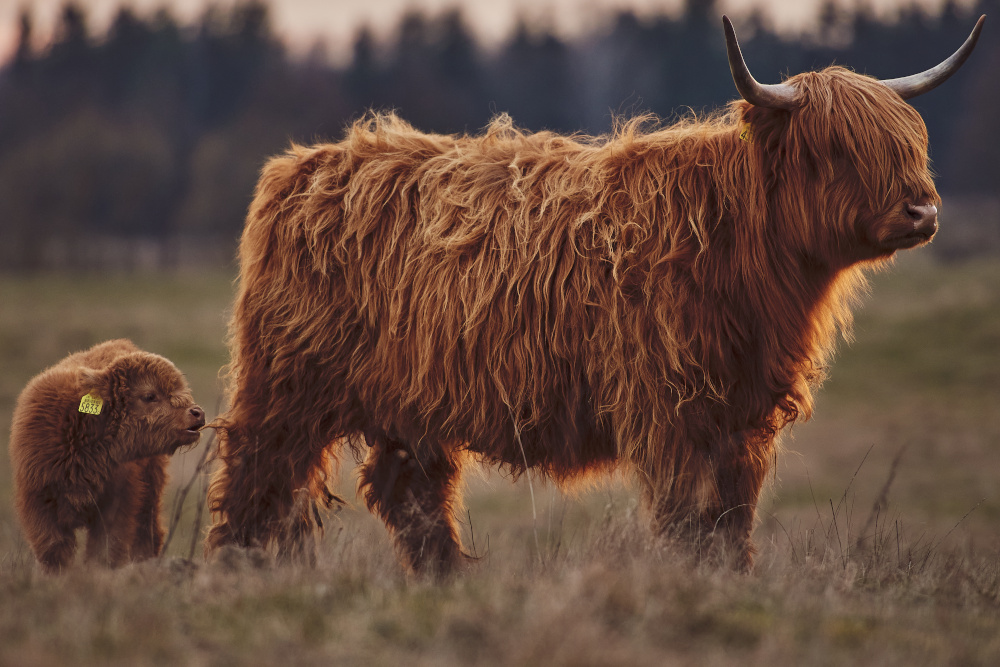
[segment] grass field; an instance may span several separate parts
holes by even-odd
[[[812,422],[794,427],[760,508],[757,571],[747,577],[698,564],[668,543],[652,542],[641,529],[634,492],[620,479],[567,498],[538,478],[514,483],[491,471],[469,480],[464,542],[481,560],[467,573],[443,584],[407,578],[398,568],[385,532],[354,497],[351,465],[345,465],[340,491],[353,503],[328,521],[316,569],[274,563],[267,553],[230,552],[212,565],[201,560],[197,503],[202,487],[196,478],[165,558],[115,571],[79,567],[61,577],[45,577],[36,568],[12,516],[9,462],[0,456],[0,665],[180,664],[647,665],[678,664],[998,664],[1000,658],[1000,262],[934,265],[927,254],[915,253],[873,280],[873,295],[859,313],[854,344],[842,347]],[[109,337],[129,336],[141,346],[169,357],[187,374],[197,399],[212,417],[220,405],[218,371],[225,362],[225,322],[232,286],[227,274],[172,276],[0,278],[0,439],[5,445],[13,401],[29,377],[68,353]],[[201,449],[175,456],[168,506],[192,474]]]

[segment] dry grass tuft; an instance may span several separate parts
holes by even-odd
[[[8,459],[0,463],[0,665],[153,665],[359,664],[456,665],[870,664],[874,665],[1000,664],[1000,500],[995,487],[1000,466],[1000,264],[960,266],[904,265],[876,280],[873,302],[858,317],[857,343],[842,351],[819,401],[818,416],[788,438],[755,535],[759,548],[755,573],[742,575],[697,562],[681,544],[648,538],[636,509],[634,490],[614,483],[567,498],[535,478],[532,489],[489,474],[471,479],[462,542],[477,559],[467,573],[439,583],[404,576],[384,530],[353,496],[349,470],[337,489],[352,503],[338,514],[324,514],[326,529],[314,568],[279,563],[270,552],[231,550],[209,565],[202,558],[204,478],[213,444],[207,435],[199,448],[174,457],[170,547],[163,559],[115,570],[75,568],[62,577],[41,576],[11,514]],[[231,285],[227,276],[122,279],[0,279],[0,433],[7,433],[14,398],[29,377],[68,352],[120,334],[171,358],[186,373],[201,405],[215,405]]]
[[[633,511],[613,510],[576,537],[563,535],[560,549],[539,558],[530,535],[500,534],[503,544],[464,574],[443,582],[404,577],[376,524],[351,518],[352,525],[325,538],[316,568],[281,564],[261,550],[228,549],[212,564],[173,557],[112,571],[79,568],[62,577],[43,577],[26,557],[7,559],[0,567],[0,662],[11,664],[238,664],[399,663],[422,665],[577,665],[690,663],[707,664],[840,664],[859,661],[881,664],[989,663],[1000,655],[1000,559],[965,549],[924,549],[921,544],[901,543],[900,557],[888,550],[853,549],[847,554],[817,531],[792,532],[786,540],[763,544],[756,573],[748,576],[696,562],[682,544],[648,538]]]

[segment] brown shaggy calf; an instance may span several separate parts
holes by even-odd
[[[9,446],[14,475],[16,510],[26,538],[38,560],[47,571],[57,571],[71,564],[76,548],[75,528],[88,530],[86,558],[114,566],[159,555],[165,534],[159,518],[168,457],[180,447],[197,443],[206,418],[194,401],[182,373],[167,359],[141,350],[125,339],[109,341],[71,355],[32,379],[18,398]]]
[[[463,561],[455,515],[464,467],[472,460],[505,467],[516,475],[532,469],[561,483],[616,468],[634,473],[654,530],[687,533],[743,568],[752,565],[751,533],[759,491],[775,456],[777,435],[791,421],[808,417],[837,336],[851,325],[850,305],[864,285],[863,270],[886,262],[896,251],[927,243],[936,230],[938,195],[929,172],[925,123],[905,100],[941,84],[970,53],[982,24],[944,67],[886,83],[835,66],[765,87],[751,78],[727,21],[731,69],[743,98],[716,115],[647,131],[641,118],[605,138],[522,133],[501,116],[480,137],[421,134],[392,115],[357,121],[341,143],[293,148],[264,167],[242,236],[240,285],[231,324],[230,409],[218,421],[222,463],[209,492],[216,521],[206,540],[209,553],[224,545],[277,545],[283,554],[299,550],[315,519],[303,495],[323,500],[327,474],[345,445],[366,456],[360,477],[367,505],[384,519],[405,562],[415,570],[448,570]]]

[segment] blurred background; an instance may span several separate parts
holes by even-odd
[[[424,132],[475,132],[501,111],[529,130],[606,133],[615,115],[652,111],[663,117],[721,106],[736,95],[725,57],[720,14],[733,12],[750,67],[760,81],[777,82],[781,76],[837,63],[884,78],[910,74],[935,65],[960,45],[981,13],[1000,15],[1000,0],[872,4],[851,2],[743,2],[620,0],[526,2],[425,2],[408,9],[404,2],[273,2],[138,4],[99,0],[18,5],[4,0],[9,57],[0,73],[0,269],[6,272],[56,269],[167,268],[230,259],[261,161],[295,141],[337,140],[346,124],[370,108],[392,109]],[[914,101],[927,122],[940,189],[949,195],[949,206],[976,210],[934,250],[952,255],[978,252],[1000,244],[995,200],[1000,182],[1000,84],[1000,30],[987,26],[976,55],[947,87]],[[275,16],[287,16],[284,31],[277,30]]]
[[[905,518],[916,534],[946,535],[958,523],[968,538],[995,543],[1000,514],[1000,165],[1000,0],[918,1],[642,0],[419,0],[223,2],[0,0],[0,302],[0,445],[5,442],[15,398],[30,377],[69,353],[110,337],[129,336],[142,347],[169,356],[187,373],[197,398],[211,416],[219,410],[227,308],[231,298],[236,244],[260,165],[292,142],[338,140],[346,124],[372,109],[393,109],[421,131],[477,133],[496,113],[508,112],[523,129],[607,133],[615,117],[651,110],[665,119],[721,106],[737,95],[728,70],[720,17],[725,11],[734,19],[750,69],[763,83],[836,62],[885,79],[936,66],[965,40],[980,13],[990,15],[975,55],[947,85],[912,102],[926,120],[943,205],[941,230],[931,247],[905,256],[892,271],[875,277],[873,295],[859,316],[856,341],[840,353],[811,423],[794,428],[761,514],[760,534],[779,539],[786,526],[856,509],[859,532],[871,512]],[[581,521],[616,507],[634,508],[634,494],[615,485],[570,502],[548,488],[533,509],[530,494],[491,477],[473,480],[470,507],[477,534],[563,518],[577,510]],[[23,549],[11,512],[8,461],[0,455],[0,554]],[[199,451],[177,456],[175,480],[189,478]],[[895,515],[878,498],[890,486]]]

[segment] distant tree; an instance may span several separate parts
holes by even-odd
[[[80,54],[86,49],[88,42],[88,32],[86,26],[86,15],[81,6],[75,2],[69,1],[63,5],[53,41],[53,56],[61,52],[69,54]]]
[[[997,74],[1000,70],[1000,36],[994,31],[990,32],[988,23],[974,57],[964,66],[958,90],[941,101],[945,117],[951,121],[944,126],[943,131],[947,137],[937,162],[949,191],[971,194],[987,195],[995,199],[1000,197],[1000,134],[997,130],[1000,113],[1000,88],[997,84]],[[973,15],[984,13],[991,16],[1000,16],[1000,0],[985,0],[973,8]],[[952,21],[967,25],[969,20],[949,2],[941,20],[946,24]]]
[[[850,43],[852,36],[852,17],[850,11],[834,0],[824,0],[818,14],[818,27],[816,36],[820,44],[832,47],[842,47]]]
[[[101,64],[105,79],[105,104],[112,106],[125,103],[136,94],[143,78],[149,74],[148,52],[152,42],[150,27],[138,18],[129,7],[121,7],[113,20],[101,52],[103,58]]]
[[[225,122],[239,108],[272,60],[281,60],[283,56],[282,47],[272,31],[267,6],[258,0],[234,5],[230,12],[225,12],[217,5],[210,5],[203,16],[198,34],[193,47],[197,99],[201,102],[200,115],[209,127]]]
[[[547,129],[566,132],[580,130],[583,120],[579,110],[574,72],[572,65],[573,55],[568,47],[548,30],[531,32],[523,19],[518,21],[513,35],[501,51],[492,68],[492,99],[497,111],[507,111],[518,126],[536,130]]]
[[[719,106],[721,102],[732,96],[732,83],[727,74],[729,70],[724,43],[721,38],[720,21],[721,12],[717,8],[716,0],[686,0],[683,13],[678,23],[664,22],[663,32],[666,38],[663,50],[667,79],[664,83],[669,94],[669,111],[677,112],[680,105],[698,110]]]
[[[40,63],[40,74],[46,81],[46,85],[40,87],[35,91],[43,93],[54,110],[68,111],[77,100],[86,99],[91,102],[95,95],[94,82],[98,77],[86,23],[86,15],[81,6],[73,2],[63,5],[55,30],[53,41],[46,56]]]
[[[5,218],[21,222],[7,242],[18,248],[24,269],[41,265],[43,248],[58,239],[74,244],[111,237],[153,237],[158,236],[157,219],[149,214],[168,205],[162,183],[168,182],[173,168],[169,143],[154,128],[112,118],[93,108],[78,108],[51,132],[10,152],[0,163],[0,200],[4,201]]]
[[[377,97],[378,106],[399,109],[404,117],[421,129],[446,132],[461,132],[482,126],[489,117],[489,103],[482,85],[483,73],[478,50],[460,12],[453,9],[433,21],[416,11],[407,12],[401,20],[395,45],[391,50],[382,83],[382,94]]]
[[[19,14],[18,19],[19,28],[17,42],[11,64],[15,72],[19,69],[25,67],[31,59],[33,54],[33,48],[32,44],[33,34],[33,21],[31,15],[27,9],[22,9]]]
[[[377,50],[374,36],[369,26],[365,25],[358,30],[355,36],[352,50],[353,56],[346,71],[345,80],[346,91],[359,108],[378,108],[386,103],[381,99],[383,85],[381,80],[384,75],[383,70],[379,65],[377,57]]]
[[[193,25],[181,25],[166,8],[144,16],[123,3],[104,34],[91,34],[84,6],[78,0],[63,4],[50,45],[37,48],[30,9],[21,10],[17,44],[10,61],[0,68],[0,268],[42,268],[53,243],[72,248],[74,243],[108,236],[157,239],[165,243],[165,264],[177,257],[169,241],[181,236],[237,238],[261,162],[290,143],[339,138],[344,125],[370,108],[395,110],[422,131],[475,132],[496,112],[509,111],[517,124],[531,130],[605,132],[615,116],[652,110],[663,117],[722,105],[737,96],[728,72],[717,1],[685,0],[680,16],[616,14],[607,27],[568,42],[522,20],[496,53],[483,52],[458,9],[431,16],[413,10],[401,17],[395,35],[378,44],[370,29],[361,28],[354,38],[351,62],[344,67],[330,67],[318,53],[307,59],[290,58],[273,30],[267,5],[261,0],[211,6]],[[938,14],[905,5],[894,22],[878,18],[866,3],[849,7],[827,0],[814,33],[794,37],[775,33],[759,12],[736,18],[748,64],[763,82],[777,82],[783,75],[837,63],[882,77],[901,76],[938,63],[959,45],[980,12],[1000,16],[1000,0],[976,0],[975,5],[949,0]],[[925,118],[942,190],[994,194],[1000,190],[1000,133],[992,131],[1000,112],[996,73],[1000,68],[1000,32],[986,27],[975,55],[947,86],[912,102]]]

